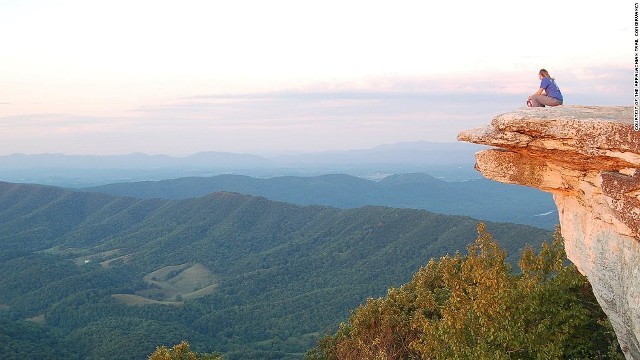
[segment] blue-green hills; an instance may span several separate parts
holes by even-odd
[[[211,192],[228,191],[265,197],[274,200],[303,205],[318,204],[341,208],[354,208],[370,205],[423,209],[443,214],[464,215],[483,220],[509,222],[531,225],[552,230],[558,223],[557,211],[551,195],[538,190],[517,185],[510,185],[484,179],[475,179],[453,182],[444,181],[423,173],[412,173],[392,175],[376,181],[343,174],[335,174],[305,177],[297,176],[283,176],[264,179],[240,175],[223,175],[208,177],[192,177],[155,181],[145,181],[129,183],[118,183],[84,189],[111,194],[147,198],[158,198],[181,199],[203,196]]]
[[[370,297],[382,296],[391,287],[401,285],[432,258],[461,251],[476,238],[477,220],[466,216],[438,214],[424,210],[381,206],[361,206],[354,200],[343,208],[320,205],[302,205],[232,192],[182,195],[183,199],[166,199],[154,194],[127,196],[69,190],[50,186],[0,183],[0,358],[143,359],[159,345],[189,341],[196,351],[221,351],[227,359],[269,359],[300,358],[322,335],[332,333],[356,306]],[[549,238],[550,231],[525,225],[491,222],[486,226],[515,262],[525,244],[538,245]],[[413,184],[407,178],[391,177],[380,183],[362,183],[372,188],[394,184],[398,190]],[[362,180],[347,178],[342,188],[331,185],[337,199],[346,199],[355,190],[348,183]],[[279,185],[283,194],[294,187],[299,178],[288,178]],[[341,176],[311,178],[320,184]],[[190,189],[192,179],[184,179],[179,188]],[[315,198],[322,205],[323,193],[318,191]],[[442,183],[424,177],[437,188]],[[307,200],[314,188],[307,184]]]

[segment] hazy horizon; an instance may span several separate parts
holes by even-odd
[[[527,96],[538,88],[537,70],[545,67],[558,81],[568,105],[632,105],[633,92],[633,3],[614,0],[602,5],[569,0],[534,12],[528,4],[497,1],[430,5],[419,1],[382,2],[366,1],[303,3],[292,1],[261,2],[248,0],[230,3],[145,1],[84,2],[25,0],[0,3],[0,31],[9,35],[0,53],[0,154],[36,154],[49,153],[107,155],[138,153],[180,156],[208,151],[259,154],[265,153],[342,151],[403,142],[454,142],[458,131],[487,124],[495,115],[523,107]]]
[[[356,152],[367,151],[392,147],[396,148],[399,147],[407,147],[432,144],[447,145],[456,145],[460,144],[461,147],[481,147],[482,145],[463,143],[456,141],[430,141],[419,140],[413,141],[379,144],[368,147],[349,148],[332,150],[320,150],[316,151],[292,150],[252,152],[239,152],[211,150],[204,150],[191,153],[178,154],[156,153],[143,152],[139,151],[120,153],[101,154],[85,153],[74,153],[52,152],[33,153],[17,152],[4,154],[0,154],[0,157],[6,157],[19,155],[22,156],[32,156],[55,155],[74,157],[113,157],[134,155],[157,156],[165,156],[178,159],[206,153],[214,153],[236,155],[241,155],[258,156],[266,158],[287,156],[306,155],[338,154],[348,152]]]

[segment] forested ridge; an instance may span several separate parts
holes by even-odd
[[[147,198],[158,198],[181,199],[192,197],[200,197],[212,192],[229,191],[265,197],[274,200],[303,205],[318,204],[341,208],[355,208],[367,205],[388,206],[406,208],[423,209],[439,213],[469,216],[484,220],[519,223],[553,230],[558,223],[557,213],[551,195],[538,190],[517,185],[504,184],[484,179],[477,179],[455,182],[448,182],[423,173],[391,175],[378,181],[374,181],[343,174],[334,174],[304,177],[294,176],[285,176],[262,179],[239,175],[221,175],[209,177],[192,177],[154,181],[111,184],[85,189],[114,195]]]
[[[64,358],[144,358],[158,346],[176,344],[186,339],[196,351],[221,352],[225,358],[299,358],[324,335],[334,332],[351,310],[369,298],[383,295],[388,288],[404,284],[428,260],[457,252],[475,239],[477,221],[466,217],[442,215],[420,210],[373,207],[339,209],[323,206],[301,206],[233,193],[217,193],[185,200],[143,199],[73,191],[47,186],[0,183],[0,335],[7,340],[0,349],[3,358],[24,358],[26,353],[64,354]],[[526,243],[536,246],[549,237],[549,231],[513,224],[488,223],[488,228],[511,255],[510,260],[514,264]],[[194,269],[206,269],[214,280],[200,286]]]

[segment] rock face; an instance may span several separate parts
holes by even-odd
[[[558,210],[567,256],[589,280],[600,304],[610,319],[626,357],[630,359],[640,359],[640,132],[633,130],[633,107],[560,106],[552,108],[527,108],[496,116],[488,126],[460,132],[458,140],[494,146],[476,154],[476,167],[485,177],[507,183],[531,186],[553,194]]]

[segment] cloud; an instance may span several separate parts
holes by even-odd
[[[302,87],[271,91],[238,93],[205,93],[137,107],[116,116],[84,116],[76,114],[40,114],[0,117],[0,152],[126,153],[131,152],[185,154],[209,150],[244,152],[256,152],[289,150],[312,151],[362,148],[387,143],[422,140],[433,141],[454,141],[459,131],[487,124],[495,115],[525,106],[526,96],[536,90],[539,83],[536,69],[531,72],[507,72],[472,76],[428,77],[379,77],[355,83],[316,83]],[[622,67],[601,67],[584,69],[557,69],[553,72],[569,104],[630,105],[631,89],[627,100],[627,69]]]
[[[234,150],[255,151],[260,149],[279,150],[329,150],[373,146],[383,143],[423,140],[436,141],[454,141],[458,131],[485,123],[496,113],[503,112],[518,106],[519,96],[494,93],[475,93],[468,91],[442,93],[429,82],[405,91],[399,88],[381,89],[310,89],[238,94],[210,94],[178,99],[173,102],[157,106],[147,106],[135,109],[138,124],[154,124],[155,128],[165,128],[175,134],[189,134],[193,144],[198,142],[205,143],[207,134],[211,143],[217,146],[231,146]]]
[[[633,82],[629,80],[634,68],[629,61],[629,66],[603,66],[584,68],[572,68],[559,75],[554,75],[560,85],[562,92],[567,94],[569,99],[573,98],[575,104],[604,105],[632,105],[633,97]]]

